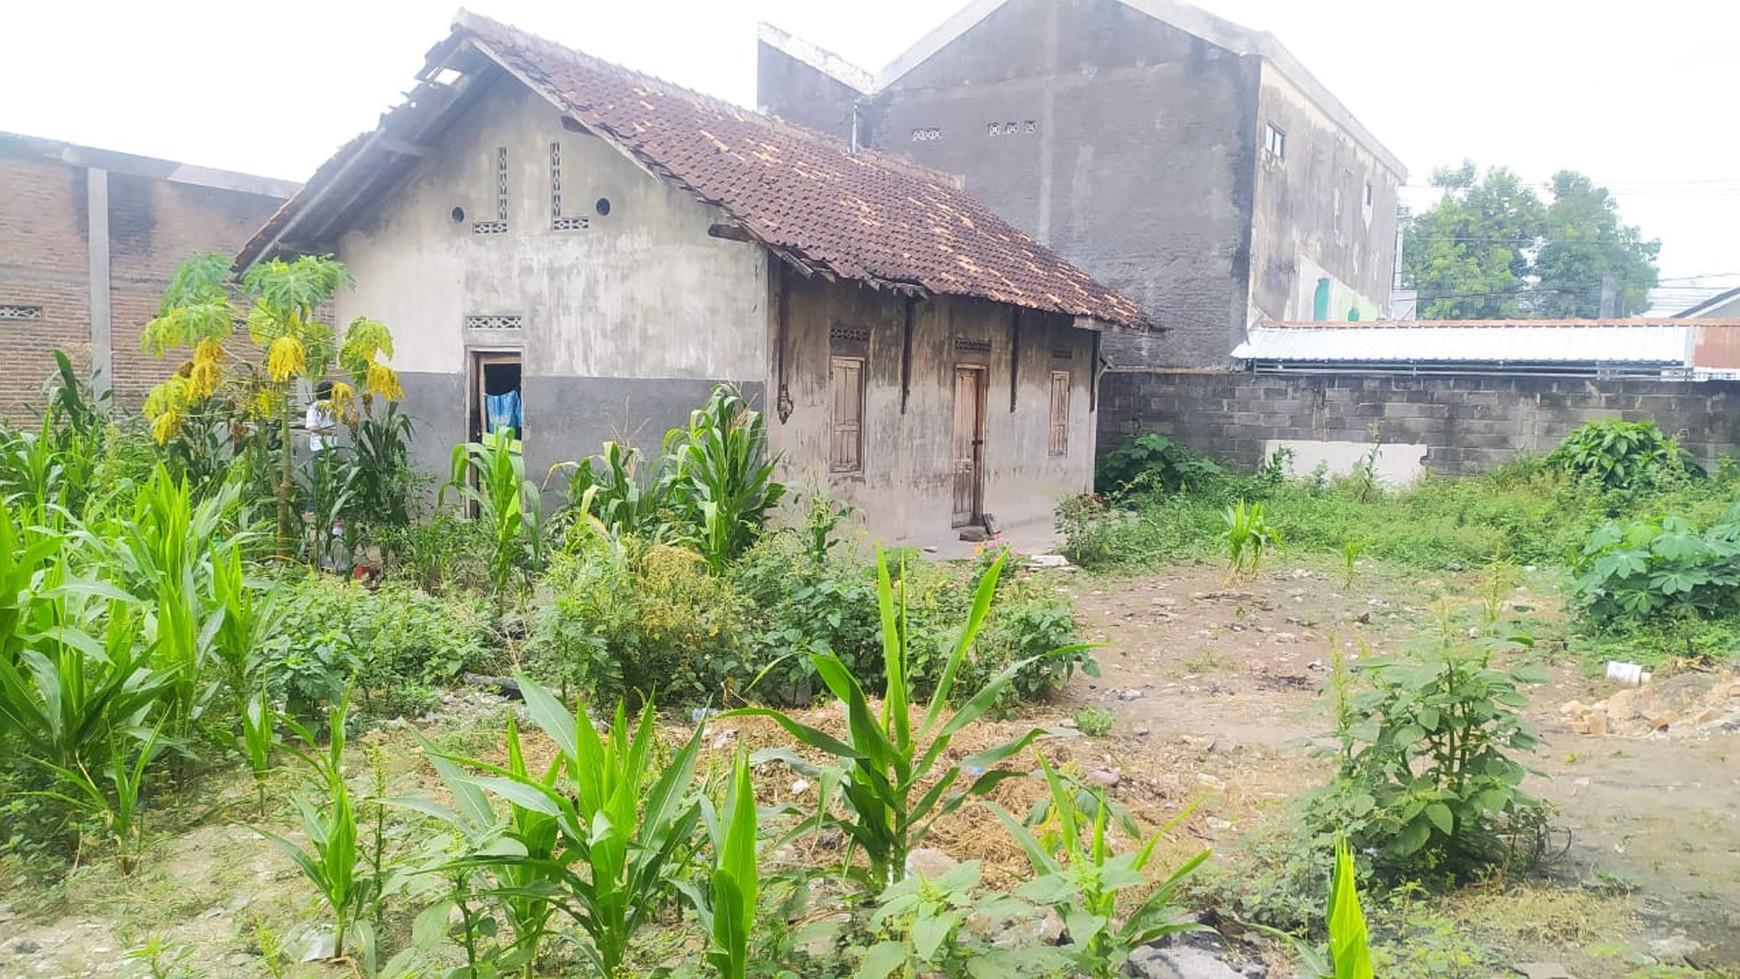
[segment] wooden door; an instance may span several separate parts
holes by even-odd
[[[983,474],[984,468],[985,370],[981,367],[957,366],[955,373],[954,416],[954,472],[952,522],[954,526],[965,526],[978,520],[983,515]]]

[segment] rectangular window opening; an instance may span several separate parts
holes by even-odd
[[[829,385],[831,405],[830,426],[830,473],[857,473],[863,470],[863,424],[865,392],[864,377],[865,358],[835,356],[830,358]]]
[[[1267,153],[1277,159],[1285,159],[1285,152],[1286,136],[1285,132],[1273,123],[1267,123],[1265,130],[1265,141],[1264,146]]]
[[[1067,371],[1052,371],[1051,376],[1051,401],[1049,454],[1053,457],[1062,457],[1068,454],[1069,410],[1071,383],[1071,374]]]
[[[43,307],[36,305],[0,304],[0,320],[42,320]]]
[[[1373,205],[1374,195],[1373,184],[1368,180],[1364,185],[1364,205],[1369,208]]]

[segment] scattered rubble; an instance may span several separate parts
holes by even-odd
[[[1653,735],[1676,736],[1740,731],[1740,677],[1724,677],[1709,673],[1687,672],[1638,687],[1626,687],[1591,705],[1574,699],[1561,706],[1561,713],[1572,733],[1596,736],[1644,737]]]

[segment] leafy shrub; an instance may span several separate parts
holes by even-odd
[[[597,540],[578,553],[558,557],[543,581],[550,598],[534,615],[530,646],[545,676],[571,684],[595,699],[615,699],[631,693],[669,705],[718,704],[728,684],[735,690],[747,686],[757,670],[744,658],[738,600],[728,581],[709,575],[706,564],[695,552],[679,547],[627,538],[620,541]]]
[[[1313,817],[1319,829],[1342,829],[1359,851],[1371,854],[1376,870],[1393,880],[1408,880],[1424,873],[1464,879],[1483,866],[1507,861],[1518,852],[1509,840],[1538,834],[1542,825],[1541,805],[1519,788],[1527,771],[1511,755],[1534,750],[1540,740],[1521,715],[1528,704],[1521,687],[1546,680],[1539,668],[1499,669],[1491,662],[1496,640],[1483,647],[1460,648],[1447,645],[1422,658],[1366,663],[1369,689],[1353,693],[1340,662],[1332,685],[1337,694],[1337,741],[1340,769],[1336,781],[1313,801]]]
[[[1548,462],[1579,478],[1587,480],[1607,491],[1631,492],[1658,485],[1666,480],[1697,471],[1689,456],[1674,438],[1664,435],[1654,421],[1630,422],[1613,419],[1586,423],[1570,433],[1548,457]]]
[[[278,600],[279,626],[258,649],[273,694],[284,699],[292,714],[307,716],[340,699],[354,685],[370,710],[380,712],[413,711],[425,705],[435,685],[452,682],[460,673],[480,667],[489,656],[490,630],[487,611],[470,598],[440,599],[406,586],[389,583],[374,591],[327,576],[287,578]]]
[[[849,555],[818,561],[808,541],[788,532],[766,536],[733,566],[729,579],[744,601],[744,641],[751,651],[749,660],[770,671],[756,683],[753,693],[756,699],[779,704],[803,704],[823,690],[807,657],[791,654],[806,650],[830,653],[838,657],[859,680],[876,690],[880,669],[880,627],[873,578],[869,568]]]
[[[1708,619],[1736,610],[1740,602],[1740,509],[1736,507],[1720,522],[1701,533],[1689,520],[1671,516],[1622,524],[1610,521],[1596,530],[1573,561],[1574,583],[1571,591],[1585,613],[1601,628],[1638,627],[1662,617]]]
[[[1196,456],[1164,435],[1151,431],[1143,431],[1133,435],[1105,454],[1096,466],[1095,489],[1102,493],[1121,494],[1143,486],[1172,492],[1201,487],[1225,478],[1229,475],[1225,469],[1212,461]]]

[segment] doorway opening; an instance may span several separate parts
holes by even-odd
[[[522,366],[520,353],[514,352],[477,352],[472,355],[472,366],[468,410],[468,430],[472,441],[478,441],[485,434],[504,427],[513,427],[517,438],[525,438],[522,393]]]

